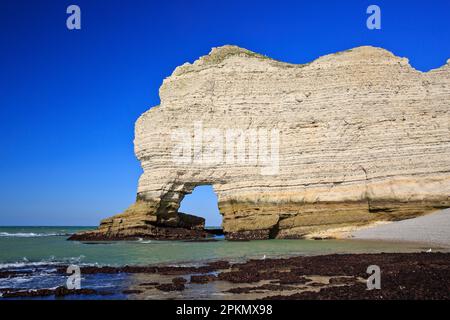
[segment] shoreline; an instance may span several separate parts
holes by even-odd
[[[355,224],[310,232],[306,233],[300,237],[294,237],[278,238],[285,240],[293,239],[314,240],[370,240],[400,242],[422,244],[427,246],[431,246],[435,245],[450,248],[450,209],[443,209],[408,219],[395,221],[385,220],[379,220],[364,224]],[[186,237],[184,236],[180,237],[178,232],[172,237],[156,237],[153,235],[142,234],[122,236],[106,236],[100,233],[95,229],[81,232],[70,235],[67,240],[87,242],[130,241],[141,239],[155,241],[189,241],[193,242],[212,241],[216,241],[215,235],[223,235],[229,241],[236,241],[234,242],[257,240],[270,240],[258,237],[254,237],[250,234],[246,237],[235,236],[231,233],[227,235],[221,228],[210,229],[206,228],[202,232],[208,235],[196,236],[194,232],[199,232],[199,230],[189,230],[194,233]],[[172,231],[183,230],[179,228],[172,228]]]
[[[309,299],[450,299],[450,253],[438,252],[430,253],[415,253],[334,254],[310,256],[300,256],[285,258],[251,259],[244,262],[232,262],[225,260],[211,261],[199,266],[181,266],[159,265],[110,267],[104,266],[81,266],[81,274],[85,277],[100,276],[106,278],[116,275],[127,275],[126,288],[116,288],[116,292],[97,290],[87,287],[77,291],[71,291],[60,287],[51,289],[37,288],[33,290],[17,290],[5,288],[0,289],[3,299],[12,299],[50,297],[70,299],[72,297],[87,299],[100,296],[104,299],[110,299],[120,294],[126,299]],[[366,290],[366,280],[370,275],[366,273],[368,265],[378,265],[381,270],[381,290]],[[10,270],[2,270],[0,277],[11,277],[20,276]],[[67,265],[60,265],[55,272],[65,274]]]

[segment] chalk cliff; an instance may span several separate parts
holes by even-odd
[[[223,46],[213,50],[193,63],[180,66],[163,83],[160,89],[161,104],[148,110],[137,120],[135,130],[135,151],[144,171],[139,181],[136,203],[122,214],[103,220],[98,230],[76,235],[72,239],[115,239],[138,237],[179,239],[204,237],[204,219],[177,213],[181,200],[198,185],[211,184],[217,194],[227,239],[299,238],[340,227],[365,225],[379,220],[400,220],[425,214],[450,205],[450,59],[445,66],[426,72],[420,72],[411,67],[407,59],[398,57],[381,48],[361,47],[325,56],[305,65],[283,63],[235,46]],[[229,137],[230,132],[238,135]]]

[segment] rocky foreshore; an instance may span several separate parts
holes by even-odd
[[[148,267],[96,268],[83,268],[82,272],[105,272],[148,273],[156,275],[156,279],[162,276],[168,280],[137,284],[135,289],[140,291],[129,297],[136,299],[144,299],[149,295],[154,298],[158,291],[173,292],[173,298],[182,299],[186,296],[182,293],[198,286],[206,286],[213,282],[217,288],[225,288],[221,293],[228,299],[395,299],[450,299],[450,253],[382,253],[380,254],[339,254],[305,257],[296,257],[281,259],[250,260],[243,263],[231,263],[227,261],[219,261],[196,267],[184,267],[170,266]],[[366,273],[368,265],[378,265],[381,270],[381,290],[367,290],[366,280],[370,275]]]
[[[307,256],[273,259],[255,259],[240,263],[232,263],[228,261],[220,261],[210,262],[200,266],[129,266],[117,267],[85,266],[80,269],[83,275],[101,274],[129,274],[133,280],[127,290],[120,291],[131,299],[212,299],[216,298],[227,299],[377,299],[387,300],[408,299],[450,299],[450,253],[422,253],[341,254],[315,256]],[[74,294],[80,295],[107,294],[86,288],[76,291],[58,288],[54,289],[24,290],[2,289],[3,297],[11,298],[45,296],[65,297]],[[366,280],[370,276],[366,272],[369,265],[379,266],[381,271],[381,289],[367,290]],[[67,266],[61,266],[57,272],[65,273]]]

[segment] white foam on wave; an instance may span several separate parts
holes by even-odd
[[[13,280],[15,283],[20,283],[18,284],[22,283],[29,282],[33,280],[33,277],[31,276],[25,276],[27,277],[23,276],[25,277],[14,277]]]
[[[44,259],[40,261],[35,261],[31,262],[25,257],[20,261],[13,262],[7,263],[0,263],[0,269],[13,269],[33,267],[50,266],[55,266],[65,264],[70,264],[91,265],[89,264],[85,264],[80,262],[86,257],[83,255],[79,255],[81,256],[75,257],[57,259],[56,257],[52,256],[47,259]]]
[[[23,232],[12,233],[8,232],[0,232],[0,237],[21,237],[25,238],[34,237],[39,237],[58,236],[66,236],[71,234],[65,233],[35,233],[31,232],[27,233]]]
[[[18,268],[29,267],[36,267],[50,265],[54,265],[61,264],[61,262],[57,263],[57,262],[44,261],[38,262],[28,262],[24,261],[24,262],[1,263],[0,265],[0,269]]]

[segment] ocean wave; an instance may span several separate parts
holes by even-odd
[[[87,265],[97,265],[93,264],[81,263],[81,261],[86,257],[83,255],[79,255],[81,256],[75,257],[57,259],[53,256],[47,259],[44,259],[40,261],[30,261],[25,257],[21,260],[14,262],[0,263],[0,269],[18,269],[34,267],[40,267],[55,266],[68,264]]]
[[[0,237],[20,237],[24,238],[35,237],[40,237],[59,236],[68,236],[72,234],[68,233],[43,233],[23,232],[12,233],[8,232],[0,232]]]

